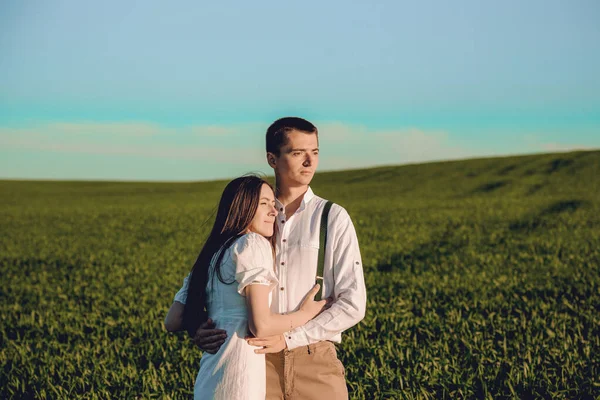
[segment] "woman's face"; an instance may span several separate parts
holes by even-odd
[[[274,193],[268,185],[263,184],[261,190],[258,208],[257,209],[256,214],[250,225],[249,230],[250,231],[257,233],[268,238],[272,236],[274,231],[274,224],[277,213],[275,206],[275,200]]]

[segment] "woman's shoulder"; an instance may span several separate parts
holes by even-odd
[[[237,264],[271,265],[273,261],[273,250],[269,241],[261,235],[254,233],[249,233],[242,236],[230,247],[231,251],[232,261]]]
[[[262,249],[266,248],[270,249],[271,245],[268,239],[261,235],[257,233],[253,232],[248,232],[240,237],[233,243],[232,248],[240,252],[250,247]]]
[[[222,248],[223,256],[221,263],[222,265],[229,264],[233,265],[241,260],[256,260],[273,259],[273,251],[270,243],[268,239],[261,235],[250,231],[249,233],[242,235],[229,244],[226,248]],[[220,252],[216,252],[211,261],[211,265],[214,265]]]

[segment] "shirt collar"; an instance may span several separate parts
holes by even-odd
[[[304,210],[306,206],[315,196],[312,190],[309,186],[303,197],[302,201],[297,211],[297,212],[300,211]],[[284,208],[282,203],[277,199],[275,199],[276,201],[277,208],[280,209]]]
[[[299,208],[298,211],[302,211],[306,206],[315,196],[312,190],[309,185],[307,192],[304,195],[303,199]]]

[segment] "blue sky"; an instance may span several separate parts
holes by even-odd
[[[600,8],[598,1],[469,1],[291,2],[269,1],[244,2],[150,1],[6,1],[0,3],[0,178],[23,179],[196,180],[233,177],[251,171],[270,172],[264,161],[264,132],[272,120],[285,115],[300,115],[316,123],[320,130],[321,170],[325,170],[487,156],[600,148]]]

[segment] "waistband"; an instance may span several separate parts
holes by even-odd
[[[334,343],[330,341],[321,341],[316,343],[298,347],[291,350],[284,350],[277,354],[288,355],[293,355],[308,354],[326,351],[328,349],[332,348],[336,349]]]

